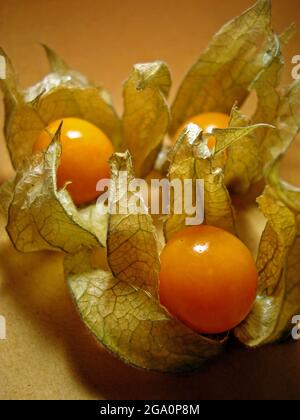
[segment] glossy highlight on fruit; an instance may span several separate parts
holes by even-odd
[[[161,304],[167,308],[171,314],[199,333],[208,334],[215,334],[225,332],[235,327],[243,321],[249,313],[256,297],[257,289],[258,275],[254,260],[249,250],[241,241],[231,234],[219,228],[201,225],[187,228],[174,235],[164,248],[161,257],[160,286],[160,296]]]
[[[187,120],[178,130],[175,136],[176,141],[180,134],[188,124],[193,123],[199,126],[206,133],[212,133],[213,129],[218,128],[222,129],[223,128],[228,128],[230,120],[230,118],[227,114],[219,113],[213,112],[215,113],[205,113],[197,115]],[[208,140],[208,146],[211,150],[215,147],[216,141],[214,136],[210,136]]]
[[[66,184],[70,182],[67,188],[73,200],[76,205],[84,205],[96,199],[100,193],[96,191],[96,186],[99,180],[110,177],[110,169],[108,161],[114,151],[113,145],[109,139],[99,128],[87,121],[76,118],[67,118],[52,122],[39,136],[36,141],[33,148],[33,152],[43,151],[48,147],[62,120],[61,136],[62,152],[61,159],[57,174],[57,183],[58,189],[63,188]]]

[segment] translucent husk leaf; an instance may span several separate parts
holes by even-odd
[[[274,123],[277,129],[267,133],[266,137],[263,139],[262,148],[262,153],[264,164],[267,165],[270,161],[274,161],[285,152],[294,140],[300,129],[300,81],[298,80],[286,89],[280,99]]]
[[[167,132],[169,124],[169,110],[166,98],[169,92],[171,84],[171,78],[169,70],[165,63],[158,61],[157,62],[142,64],[136,64],[124,86],[123,94],[124,100],[123,131],[123,151],[129,150],[132,156],[136,175],[139,177],[144,177],[150,172],[153,167],[165,136]]]
[[[278,87],[281,81],[284,62],[281,49],[281,45],[278,36],[273,34],[269,41],[269,47],[265,55],[263,67],[251,84],[250,89],[256,90],[258,101],[257,109],[251,121],[255,123],[266,123],[265,128],[246,136],[239,142],[228,149],[228,158],[226,163],[225,174],[226,183],[232,192],[239,194],[245,194],[249,191],[250,187],[262,179],[264,167],[267,162],[263,152],[263,144],[265,139],[269,134],[273,135],[280,101],[280,93]],[[235,106],[231,115],[230,126],[234,127],[239,126],[246,126],[250,124],[249,119],[240,113]],[[289,31],[282,37],[287,41],[289,37]]]
[[[281,163],[285,156],[284,154],[280,155],[267,169],[267,178],[270,185],[275,192],[277,197],[281,201],[289,208],[296,213],[300,213],[300,188],[292,185],[288,183],[281,179],[279,175],[280,171],[280,167]]]
[[[73,253],[77,252],[84,248],[88,248],[105,245],[107,222],[107,215],[101,216],[93,212],[88,215],[81,213],[74,205],[68,193],[65,189],[57,192],[56,181],[56,173],[59,162],[61,150],[59,139],[60,131],[58,131],[47,151],[43,153],[34,155],[27,159],[23,167],[18,170],[14,185],[14,193],[9,187],[6,197],[2,197],[6,189],[2,189],[1,197],[6,208],[8,220],[7,225],[7,231],[14,245],[19,251],[28,252],[43,250],[58,250]]]
[[[290,250],[287,261],[287,267],[285,275],[286,279],[286,287],[285,296],[282,309],[280,315],[276,328],[273,333],[271,340],[275,342],[291,332],[292,327],[292,318],[300,313],[300,281],[299,277],[300,267],[300,261],[299,257],[300,251],[300,217],[298,213],[296,220],[296,235],[294,239],[294,242]]]
[[[168,177],[171,184],[174,180],[180,180],[182,184],[186,179],[194,180],[196,179],[195,166],[195,156],[194,149],[196,146],[203,147],[205,153],[209,154],[209,150],[206,144],[202,142],[202,130],[197,126],[193,124],[189,124],[180,136],[177,141],[170,157],[170,164]],[[170,216],[167,217],[164,223],[164,235],[167,242],[170,239],[172,235],[178,232],[186,227],[186,218],[191,216],[184,213],[179,214],[175,214],[174,210],[177,206],[176,198],[171,190],[170,211]],[[184,208],[183,203],[180,203],[182,209]]]
[[[223,169],[218,167],[214,167],[214,163],[210,160],[200,161],[196,161],[197,177],[204,179],[204,200],[205,224],[212,226],[218,227],[234,234],[236,234],[235,214],[230,195],[225,184]]]
[[[15,180],[13,179],[14,180],[9,180],[3,183],[0,187],[0,211],[5,217],[7,219],[9,207],[12,201],[14,193],[15,184]]]
[[[257,263],[259,274],[259,286],[258,295],[252,311],[246,320],[236,329],[235,334],[239,340],[249,347],[255,347],[274,342],[279,340],[290,332],[292,318],[300,312],[300,267],[299,263],[300,247],[300,210],[299,206],[300,200],[300,191],[295,188],[289,187],[278,178],[278,166],[280,160],[271,166],[268,175],[268,184],[263,195],[259,199],[260,208],[267,220],[266,227],[262,236]]]
[[[216,139],[216,144],[214,152],[215,155],[219,154],[223,152],[229,148],[233,147],[238,144],[243,140],[253,134],[253,132],[260,128],[262,129],[273,128],[267,124],[259,124],[251,125],[247,124],[244,126],[239,127],[238,125],[234,125],[235,120],[231,120],[231,126],[226,129],[213,129],[213,135]]]
[[[255,132],[245,136],[238,142],[237,142],[227,149],[227,158],[225,166],[225,182],[231,192],[238,194],[246,194],[252,185],[259,181],[261,179],[263,171],[263,164],[259,149],[259,145],[257,140],[258,132]],[[249,123],[249,119],[245,116],[234,106],[231,116],[230,126],[235,127],[246,127]]]
[[[280,92],[279,87],[282,80],[284,65],[284,59],[282,53],[281,44],[278,36],[274,34],[272,40],[268,53],[265,66],[253,82],[251,88],[256,91],[258,100],[258,106],[253,118],[254,122],[259,122],[263,121],[267,123],[273,124],[276,119],[280,102]],[[261,131],[258,141],[259,146],[266,135],[266,132]]]
[[[228,149],[228,157],[225,172],[226,185],[235,193],[246,194],[252,185],[263,179],[266,167],[286,151],[300,130],[300,85],[299,81],[294,82],[291,86],[284,90],[280,89],[284,66],[282,47],[290,40],[294,33],[295,28],[292,24],[281,36],[273,34],[269,41],[269,49],[266,54],[264,66],[249,88],[255,90],[257,95],[258,103],[256,111],[251,121],[257,123],[263,122],[267,124],[265,128],[245,138]],[[250,121],[235,109],[232,114],[231,126],[246,126]]]
[[[150,292],[153,296],[157,296],[158,292],[158,278],[160,266],[159,259],[159,254],[156,230],[151,217],[143,200],[142,193],[130,191],[130,182],[134,180],[132,162],[131,158],[128,152],[123,154],[114,154],[111,160],[111,171],[112,183],[110,191],[110,196],[111,210],[109,216],[107,240],[107,253],[108,263],[115,278],[120,281],[126,282],[135,288],[142,288]],[[128,188],[119,183],[119,175],[121,172],[125,175]],[[123,214],[113,214],[112,209],[113,205],[117,208],[125,210]],[[125,195],[127,196],[125,203],[121,204]],[[140,206],[140,213],[137,215],[137,207]]]
[[[182,123],[195,115],[205,112],[221,112],[229,114],[234,103],[242,104],[249,94],[248,88],[264,66],[269,46],[268,39],[272,36],[271,23],[271,4],[269,0],[259,0],[256,5],[241,15],[228,23],[214,36],[209,46],[190,70],[182,83],[171,110],[172,112],[171,135],[174,135]]]
[[[203,134],[200,128],[193,124],[189,124],[183,132],[177,141],[172,154],[169,171],[169,178],[170,182],[177,180],[183,181],[189,179],[193,180],[200,179],[204,179],[204,203],[205,223],[222,228],[230,232],[235,233],[235,218],[234,211],[229,193],[225,184],[224,175],[224,150],[234,145],[256,130],[266,126],[261,124],[243,127],[232,127],[228,129],[217,129],[213,131],[216,141],[216,146],[214,150],[210,151],[207,145],[207,140],[209,136]],[[169,240],[172,235],[177,232],[186,227],[186,218],[193,216],[183,213],[178,215],[174,211],[177,207],[174,201],[174,195],[171,195],[171,203],[170,216],[166,219],[164,227],[165,238]],[[184,208],[183,202],[181,208]]]
[[[296,35],[297,29],[296,25],[294,22],[288,26],[284,32],[280,35],[279,39],[282,46],[286,46],[294,37]]]
[[[284,68],[284,61],[282,49],[290,40],[295,35],[295,25],[291,24],[280,36],[273,35],[271,47],[268,54],[269,58],[265,67],[253,82],[251,88],[256,90],[258,98],[258,107],[253,119],[257,122],[262,120],[276,126],[276,131],[265,130],[258,139],[261,146],[262,157],[264,165],[268,165],[270,161],[274,160],[286,150],[295,137],[300,125],[300,119],[298,110],[300,101],[299,88],[299,81],[294,83],[285,90],[281,89],[281,85]]]
[[[5,111],[6,115],[5,122],[5,127],[6,129],[7,122],[12,110],[20,99],[21,95],[17,88],[17,77],[12,65],[11,61],[2,48],[0,46],[0,54],[5,60],[6,65],[5,66],[6,72],[5,79],[0,79],[0,87],[4,94]]]
[[[13,165],[17,169],[26,158],[31,156],[33,146],[38,136],[50,122],[69,117],[77,117],[88,121],[102,129],[113,142],[117,149],[120,145],[120,122],[112,106],[108,93],[102,88],[94,86],[80,73],[68,68],[52,50],[45,48],[53,71],[49,74],[38,84],[22,92],[18,87],[11,62],[3,52],[7,66],[7,78],[1,82],[1,87],[5,96],[6,119],[5,124],[5,137]]]
[[[43,47],[47,57],[49,63],[50,69],[53,73],[58,73],[63,74],[72,71],[66,62],[59,56],[55,53],[55,51],[50,48],[46,45],[45,44],[41,44],[42,48]]]
[[[65,264],[69,285],[80,314],[84,322],[96,338],[103,345],[115,355],[127,363],[137,367],[164,372],[179,372],[193,370],[199,367],[208,359],[219,355],[225,346],[226,338],[219,341],[203,337],[193,332],[171,317],[167,313],[150,294],[141,289],[137,289],[125,282],[120,281],[113,277],[111,273],[90,266],[83,269],[83,259],[82,255],[75,255],[66,257]],[[79,272],[72,268],[82,268]]]

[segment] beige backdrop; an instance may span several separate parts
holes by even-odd
[[[178,377],[144,372],[127,367],[99,348],[82,325],[64,286],[60,257],[52,254],[21,255],[12,249],[1,224],[0,239],[0,313],[7,318],[8,339],[0,342],[0,399],[22,398],[60,398],[151,399],[262,398],[300,398],[300,343],[271,347],[252,352],[235,347],[216,362],[207,364],[200,372]],[[163,59],[169,64],[173,77],[173,95],[184,73],[197,57],[215,31],[228,19],[238,14],[254,2],[250,0],[91,0],[0,0],[0,44],[11,57],[20,76],[21,85],[26,86],[40,79],[48,69],[39,43],[45,43],[55,49],[73,66],[111,91],[117,110],[122,111],[121,85],[135,62]],[[280,32],[294,19],[300,28],[299,0],[273,0],[275,26]],[[289,180],[300,184],[300,145],[296,143],[285,162],[285,176]],[[285,76],[286,82],[291,82],[291,57],[300,53],[300,31],[286,52],[288,64]],[[12,173],[1,135],[0,140],[0,182]],[[3,109],[0,105],[0,118],[3,125]]]

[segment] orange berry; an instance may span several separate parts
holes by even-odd
[[[177,131],[174,140],[176,141],[181,133],[184,129],[189,123],[193,123],[199,126],[206,133],[212,133],[213,129],[218,128],[228,128],[230,120],[230,118],[228,115],[221,113],[204,113],[195,116],[187,120]],[[211,150],[215,147],[216,141],[215,137],[211,136],[208,140],[208,146]]]
[[[187,228],[173,236],[164,249],[161,256],[160,287],[160,299],[162,304],[175,316],[191,328],[200,333],[211,334],[221,333],[232,329],[244,320],[251,310],[257,292],[258,274],[254,260],[248,248],[237,238],[224,230],[210,226],[201,225]]]
[[[110,177],[110,169],[108,161],[114,151],[113,145],[109,139],[99,128],[87,121],[76,118],[64,118],[61,133],[62,156],[57,175],[57,185],[58,189],[63,188],[68,182],[72,182],[66,187],[73,199],[75,204],[80,205],[87,204],[95,200],[100,194],[96,190],[96,186],[99,180]],[[33,148],[33,152],[43,151],[48,147],[62,120],[58,120],[53,122],[40,134],[35,143]]]

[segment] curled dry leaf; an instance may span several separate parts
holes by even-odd
[[[285,153],[299,132],[300,128],[300,81],[298,80],[286,89],[280,99],[274,123],[276,130],[273,130],[267,134],[263,141],[262,148],[263,157],[265,166],[267,166],[270,161],[274,161],[284,153]]]
[[[210,151],[207,145],[207,140],[208,136],[203,134],[200,128],[194,124],[189,124],[178,139],[171,157],[171,161],[169,171],[169,177],[170,183],[180,180],[182,184],[188,180],[203,180],[204,196],[204,220],[206,224],[216,226],[224,229],[235,234],[235,217],[231,199],[224,180],[224,150],[234,145],[258,129],[264,128],[265,124],[260,124],[243,127],[233,127],[226,129],[216,129],[212,132],[216,139],[216,145],[214,150]],[[184,200],[184,196],[178,198],[171,192],[171,201],[170,216],[166,219],[164,227],[165,237],[168,241],[172,235],[182,229],[186,226],[186,218],[195,215],[193,214],[178,213],[174,210],[178,208],[186,209],[183,202],[179,207],[176,202],[177,199]],[[194,191],[197,187],[194,184]],[[196,194],[200,194],[199,190]]]
[[[7,219],[9,207],[12,201],[14,193],[15,184],[15,180],[11,180],[4,182],[0,187],[0,211],[4,216]]]
[[[265,127],[265,124],[257,124],[255,125],[249,125],[242,127],[231,127],[227,129],[217,129],[213,130],[213,134],[216,139],[216,146],[213,152],[211,158],[208,159],[198,154],[196,165],[197,178],[204,179],[204,195],[205,223],[214,226],[224,229],[234,234],[236,233],[235,218],[234,208],[231,203],[231,198],[226,184],[224,175],[227,158],[225,158],[224,151],[229,148],[233,147],[248,136]]]
[[[300,91],[300,85],[299,81],[294,82],[291,86],[284,90],[280,89],[284,66],[284,61],[282,51],[282,45],[288,42],[295,30],[293,25],[280,37],[273,33],[269,41],[269,47],[265,55],[264,66],[251,84],[250,89],[255,90],[257,94],[258,102],[256,111],[251,120],[254,124],[262,122],[266,123],[265,128],[248,136],[228,149],[228,157],[225,170],[226,185],[234,192],[240,194],[246,194],[252,185],[263,179],[265,168],[287,150],[300,129],[300,115],[299,111]],[[231,119],[231,126],[246,126],[250,121],[234,108]]]
[[[238,17],[226,24],[213,38],[210,44],[188,73],[182,83],[172,107],[172,115],[171,134],[174,135],[183,122],[196,115],[205,112],[221,112],[229,114],[234,103],[242,104],[249,94],[249,86],[264,66],[267,52],[269,47],[268,40],[272,35],[271,24],[271,2],[267,0],[259,0],[256,5]]]
[[[153,296],[157,296],[158,276],[160,267],[158,246],[156,230],[151,217],[143,200],[142,193],[135,192],[130,190],[130,186],[134,180],[131,157],[128,152],[124,154],[116,154],[112,157],[111,162],[112,185],[110,191],[110,202],[111,207],[109,217],[107,240],[107,253],[108,263],[115,278],[120,281],[126,282],[135,288],[142,288],[150,292]],[[112,207],[115,206],[124,214],[114,214]],[[123,174],[127,178],[122,181],[119,174]]]
[[[214,152],[215,155],[219,154],[241,142],[245,138],[252,134],[258,129],[274,128],[267,124],[259,124],[251,125],[247,124],[244,126],[235,125],[234,126],[232,122],[230,127],[225,129],[214,129],[213,134],[216,139],[216,144]]]
[[[261,179],[263,172],[263,168],[261,156],[259,149],[258,137],[267,130],[272,130],[275,128],[269,124],[261,123],[253,124],[234,106],[231,112],[230,124],[228,129],[215,129],[213,132],[217,140],[215,153],[226,150],[226,158],[224,162],[224,170],[225,184],[230,191],[241,194],[245,194],[250,188],[250,187]]]
[[[207,359],[217,356],[223,349],[227,339],[215,340],[203,337],[193,332],[171,317],[167,313],[150,294],[141,289],[136,289],[126,282],[118,280],[109,272],[91,267],[79,272],[72,270],[73,265],[82,267],[82,256],[75,255],[66,257],[65,263],[66,273],[71,291],[81,316],[84,322],[94,335],[105,347],[127,363],[142,368],[166,372],[179,372],[193,370],[202,365]],[[76,264],[76,258],[80,258],[80,264]]]
[[[222,169],[215,164],[214,155],[209,149],[205,138],[200,128],[194,124],[189,124],[179,138],[175,146],[171,160],[169,172],[169,178],[170,182],[179,180],[183,183],[187,180],[192,180],[194,183],[197,179],[204,181],[203,187],[204,189],[203,199],[205,222],[234,232],[234,215],[230,197],[224,182]],[[165,221],[164,230],[166,240],[169,240],[173,234],[186,227],[186,219],[196,214],[185,214],[187,213],[176,214],[177,204],[173,194],[171,194],[171,203],[170,214]],[[180,208],[185,209],[184,202]],[[184,195],[179,199],[184,200]],[[200,190],[196,192],[200,195]]]
[[[106,234],[107,216],[102,216],[100,223],[99,214],[91,213],[87,215],[76,209],[69,195],[65,190],[57,191],[56,184],[56,172],[59,161],[61,150],[59,139],[60,131],[58,131],[47,151],[43,154],[34,155],[18,170],[14,185],[13,195],[10,188],[1,190],[1,195],[8,216],[7,229],[8,233],[14,245],[19,251],[28,252],[43,250],[59,250],[72,253],[77,252],[84,248],[105,245]]]
[[[246,194],[250,188],[252,184],[254,184],[260,180],[263,172],[263,163],[259,151],[259,145],[257,141],[257,137],[260,134],[256,132],[246,136],[227,149],[227,158],[225,168],[225,182],[229,189],[231,191],[237,194]],[[230,126],[235,127],[246,127],[249,123],[249,119],[245,116],[235,107],[232,110]]]
[[[195,156],[194,149],[196,146],[200,146],[204,149],[203,153],[206,153],[208,157],[210,154],[208,147],[202,140],[202,132],[200,128],[193,124],[189,124],[182,134],[180,136],[177,141],[170,157],[170,164],[168,177],[171,184],[177,180],[181,181],[181,186],[187,180],[191,180],[194,182],[196,178],[195,167]],[[171,238],[172,235],[186,227],[186,218],[194,215],[191,214],[186,215],[183,211],[176,215],[175,209],[179,208],[184,209],[183,201],[185,196],[178,197],[174,195],[174,191],[170,190],[170,214],[166,219],[164,223],[164,234],[167,241]],[[180,203],[176,202],[180,199]]]
[[[300,265],[299,259],[300,249],[300,190],[289,186],[279,180],[278,171],[279,160],[270,169],[268,175],[269,184],[259,199],[260,208],[267,220],[266,227],[262,236],[257,263],[259,274],[259,286],[258,295],[252,311],[246,320],[235,330],[235,334],[239,340],[249,347],[255,347],[280,340],[287,333],[291,331],[291,321],[294,315],[298,314],[300,309],[300,277],[299,273]]]
[[[157,62],[142,64],[136,64],[129,78],[125,83],[123,93],[124,101],[123,130],[123,150],[129,150],[132,156],[136,174],[139,178],[147,175],[153,167],[168,129],[169,123],[169,110],[166,98],[169,92],[171,84],[171,78],[169,70],[165,63],[158,61]]]
[[[300,213],[300,191],[299,187],[293,186],[281,179],[279,175],[280,171],[280,166],[285,155],[283,154],[277,158],[267,169],[267,177],[269,185],[273,188],[276,193],[276,196],[289,208],[296,213]]]
[[[232,192],[239,194],[246,194],[252,185],[260,181],[263,177],[263,172],[265,163],[265,159],[262,152],[264,140],[275,128],[266,125],[264,129],[246,136],[239,142],[228,149],[228,158],[226,163],[225,174],[226,183]],[[282,75],[282,71],[284,63],[279,39],[277,35],[273,34],[268,40],[266,45],[268,46],[264,56],[264,64],[257,76],[252,82],[250,89],[257,91],[258,102],[256,112],[251,120],[255,123],[262,123],[275,124],[275,119],[277,114],[280,97],[278,87],[281,81]],[[249,119],[240,113],[234,106],[231,116],[230,126],[234,127],[239,126],[245,126],[250,123]]]

